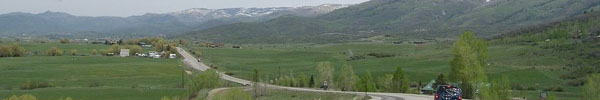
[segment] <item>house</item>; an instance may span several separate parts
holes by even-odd
[[[212,48],[216,48],[224,46],[224,43],[208,43],[207,46]]]
[[[147,56],[151,58],[154,58],[157,54],[160,59],[160,55],[155,51],[149,51]]]
[[[137,44],[140,45],[142,47],[146,48],[150,48],[153,46],[150,44],[148,44],[144,42],[141,42]]]
[[[129,56],[129,54],[130,50],[128,49],[121,49],[120,51],[120,55],[121,57],[125,57]]]
[[[152,58],[161,58],[161,55],[157,55],[159,54],[150,56]]]
[[[435,83],[435,80],[431,80],[427,85],[422,88],[421,92],[424,94],[433,94],[434,90],[435,92],[433,84]]]
[[[106,40],[105,43],[105,45],[111,45],[118,44],[119,40]]]
[[[177,56],[176,54],[175,54],[169,54],[169,58],[173,59],[178,57]]]

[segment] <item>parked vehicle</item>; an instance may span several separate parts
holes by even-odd
[[[455,86],[449,85],[439,85],[436,91],[435,92],[435,96],[434,100],[462,100],[462,90],[459,88]]]

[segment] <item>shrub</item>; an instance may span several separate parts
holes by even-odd
[[[526,89],[526,90],[530,91],[534,91],[538,90],[534,87],[529,87],[527,88]]]
[[[568,82],[568,85],[575,86],[580,86],[585,85],[583,84],[587,81],[586,80],[585,78],[581,78],[579,79],[573,80]]]
[[[62,56],[63,52],[63,51],[56,47],[52,47],[52,48],[48,50],[48,55],[51,56]]]
[[[9,98],[1,99],[4,100],[36,100],[38,99],[34,96],[30,94],[24,94],[22,95],[17,97],[16,95],[13,95]]]
[[[364,59],[365,59],[365,57],[360,55],[355,55],[357,56],[351,56],[347,61],[359,60]]]
[[[30,90],[38,88],[42,88],[53,87],[54,85],[48,82],[38,82],[28,81],[24,83],[23,83],[20,88],[22,90]]]
[[[69,40],[67,39],[61,39],[59,42],[63,44],[68,43],[69,43]]]
[[[73,49],[70,51],[70,52],[72,56],[76,56],[77,54],[77,50]]]
[[[370,53],[366,55],[371,56],[378,58],[392,57],[397,56],[395,54],[391,53]]]
[[[101,84],[97,82],[93,82],[89,84],[88,87],[100,87],[101,85]]]
[[[562,86],[557,85],[550,87],[544,90],[548,91],[561,92],[565,91],[564,90],[564,88],[560,87]]]

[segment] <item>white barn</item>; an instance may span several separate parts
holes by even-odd
[[[120,51],[120,55],[121,57],[125,57],[129,56],[129,54],[130,50],[128,49],[121,49]]]

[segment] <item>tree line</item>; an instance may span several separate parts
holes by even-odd
[[[273,81],[273,84],[284,86],[296,87],[315,88],[325,88],[334,90],[349,91],[374,92],[376,91],[381,92],[385,92],[406,93],[411,92],[409,88],[411,84],[408,78],[402,69],[402,67],[398,67],[394,73],[385,75],[378,78],[374,78],[368,70],[363,76],[356,75],[354,71],[352,66],[345,64],[339,68],[339,71],[335,71],[334,66],[329,62],[318,62],[316,69],[318,73],[315,78],[315,75],[308,75],[304,73],[300,73],[297,75],[292,74],[294,73],[289,73],[289,75],[282,75],[277,78]]]
[[[15,44],[11,45],[0,45],[0,57],[21,57],[25,55],[25,49],[19,45],[18,44]]]

